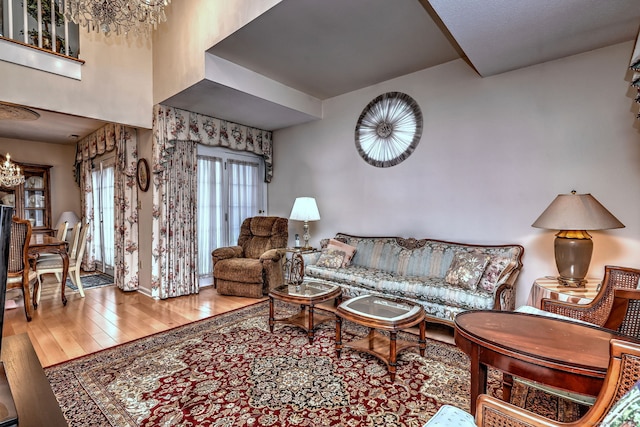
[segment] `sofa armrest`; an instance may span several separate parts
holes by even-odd
[[[243,251],[242,246],[232,246],[228,247],[224,247],[218,248],[212,251],[212,258],[214,267],[216,263],[224,259],[242,257]]]

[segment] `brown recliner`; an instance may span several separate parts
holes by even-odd
[[[237,246],[223,247],[215,249],[212,253],[214,285],[219,294],[259,298],[268,293],[271,289],[284,283],[283,267],[288,239],[288,219],[279,217],[258,217],[246,218],[242,223]]]

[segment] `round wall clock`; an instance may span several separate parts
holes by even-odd
[[[141,191],[145,192],[149,189],[150,176],[149,167],[146,159],[142,158],[137,161],[137,182],[138,186]]]
[[[358,119],[355,131],[355,142],[359,155],[368,163],[377,167],[389,167],[399,164],[411,155],[420,141],[422,131],[423,119],[421,111],[417,103],[408,95],[398,92],[388,92],[373,99],[364,109]]]

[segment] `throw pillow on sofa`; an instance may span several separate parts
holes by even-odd
[[[341,250],[326,248],[324,248],[316,264],[317,266],[329,268],[339,268],[343,266],[345,256],[345,252]]]
[[[451,264],[445,276],[445,282],[453,286],[457,286],[466,289],[475,290],[489,262],[490,256],[484,254],[473,252],[457,252],[454,256]]]
[[[344,252],[344,259],[341,267],[347,267],[351,262],[356,250],[356,247],[347,244],[339,241],[335,239],[330,239],[327,248],[342,251]]]
[[[501,281],[507,275],[516,267],[516,263],[509,258],[497,256],[491,256],[488,264],[482,276],[478,285],[478,289],[493,293],[494,289]]]

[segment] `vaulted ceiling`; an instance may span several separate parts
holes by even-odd
[[[217,61],[226,61],[318,101],[326,99],[417,71],[462,58],[481,76],[485,77],[635,39],[640,25],[640,3],[636,0],[478,0],[284,0],[270,10],[208,50],[207,54]],[[164,103],[243,124],[273,130],[317,119],[317,117],[209,78],[168,99]],[[0,120],[0,136],[67,143],[71,134],[84,136],[100,123],[76,117],[52,117],[44,111],[43,120],[28,122],[33,130],[22,128],[18,137],[10,122]],[[48,119],[55,120],[58,131],[52,132]],[[38,132],[38,128],[47,126],[47,135]]]

